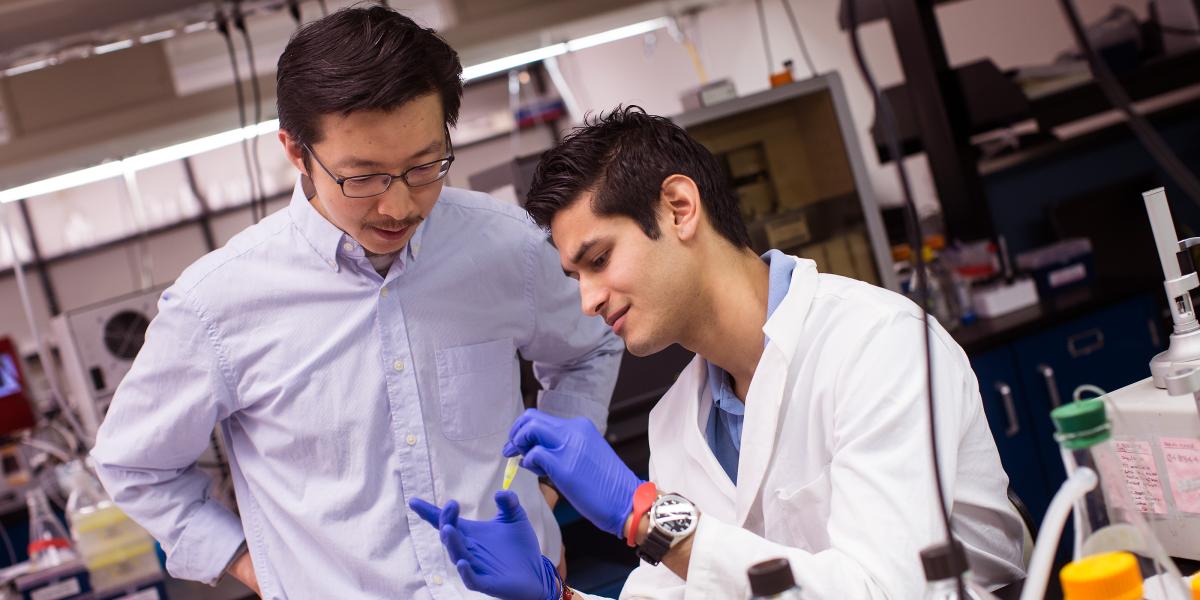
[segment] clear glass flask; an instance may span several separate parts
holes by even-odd
[[[52,510],[45,492],[40,488],[33,488],[26,493],[26,497],[30,523],[30,533],[28,549],[31,565],[38,569],[56,566],[77,559],[74,549],[64,526]]]

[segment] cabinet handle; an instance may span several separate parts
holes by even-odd
[[[1098,328],[1094,328],[1072,336],[1067,341],[1067,345],[1068,351],[1073,358],[1078,358],[1103,349],[1104,345],[1104,336],[1102,331]]]
[[[1039,364],[1037,368],[1045,381],[1052,410],[1061,406],[1061,400],[1057,386],[1054,371],[1051,367],[1045,364]]]
[[[1000,381],[995,384],[997,392],[1000,394],[1008,423],[1005,432],[1006,437],[1013,437],[1019,433],[1020,429],[1011,388],[1007,383]]]

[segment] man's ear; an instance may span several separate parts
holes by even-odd
[[[310,175],[304,161],[305,151],[299,141],[288,132],[280,128],[278,133],[278,137],[283,147],[288,160],[296,167],[298,171],[306,176]]]
[[[660,209],[668,218],[665,225],[671,229],[666,233],[675,235],[678,239],[686,241],[694,238],[700,226],[702,211],[700,196],[695,182],[689,176],[678,174],[673,174],[664,179],[660,192]]]

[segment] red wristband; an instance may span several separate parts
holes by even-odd
[[[657,489],[653,482],[645,482],[637,487],[633,496],[632,509],[630,522],[626,531],[626,539],[629,547],[636,547],[636,542],[638,526],[642,518],[650,509],[658,496]]]

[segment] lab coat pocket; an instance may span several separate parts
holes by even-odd
[[[827,525],[830,513],[830,498],[831,494],[830,467],[826,466],[818,477],[797,487],[775,489],[764,512],[767,538],[815,553],[828,548],[830,543]]]
[[[450,440],[468,440],[495,434],[506,430],[512,423],[520,409],[514,381],[516,370],[515,346],[511,337],[470,345],[445,348],[436,351],[443,432]]]

